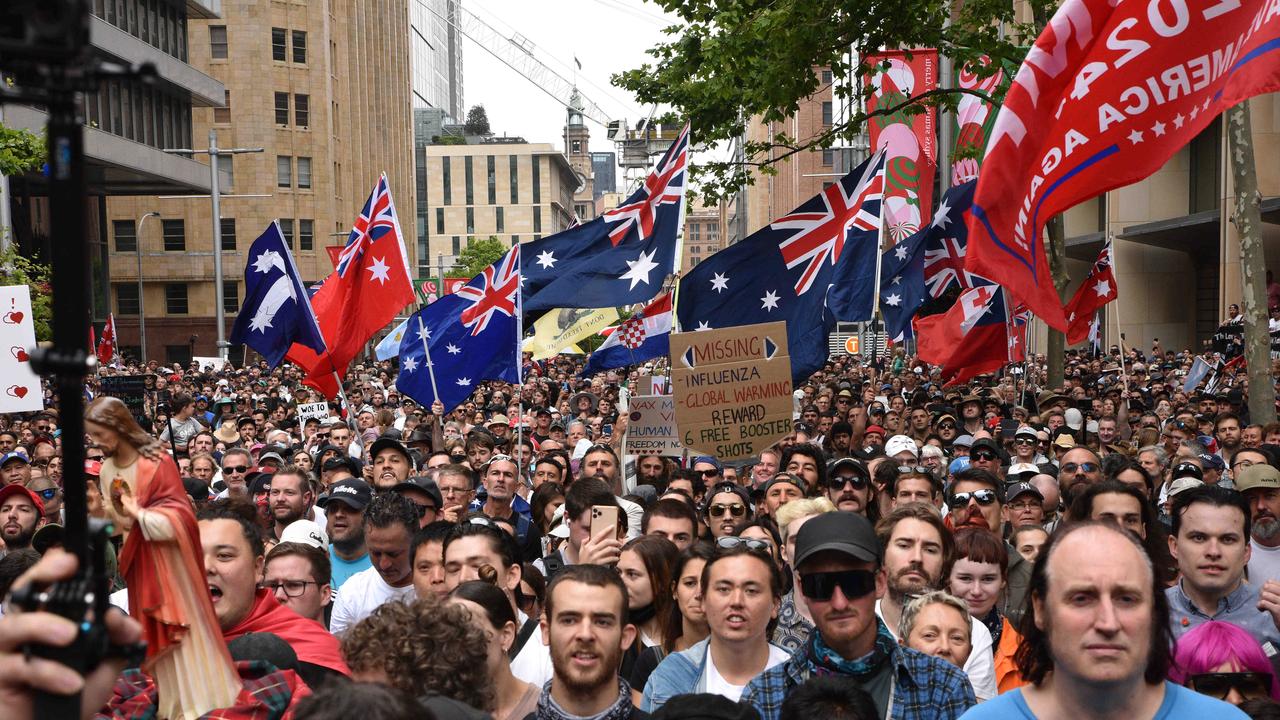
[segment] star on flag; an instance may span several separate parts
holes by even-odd
[[[406,357],[402,364],[403,371],[408,372],[412,372],[416,370],[418,365],[418,361],[415,357],[409,356],[411,357]]]
[[[657,253],[656,249],[646,253],[642,251],[636,261],[625,261],[630,269],[619,277],[620,280],[631,280],[630,289],[634,289],[637,284],[642,282],[648,285],[650,272],[659,265],[652,260]]]
[[[728,277],[720,273],[715,273],[710,282],[711,282],[712,289],[719,293],[727,288]]]
[[[556,260],[552,251],[549,250],[538,253],[536,263],[544,269],[549,269],[554,267]]]
[[[384,285],[389,279],[390,266],[385,263],[385,258],[374,258],[374,262],[366,269],[371,272],[371,276],[370,280],[378,280],[380,284]]]
[[[780,296],[775,292],[771,290],[766,292],[765,296],[761,298],[763,310],[770,310],[777,309]]]

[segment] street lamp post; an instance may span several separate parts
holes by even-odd
[[[147,347],[145,329],[145,315],[144,292],[142,264],[142,230],[146,219],[153,217],[161,217],[159,212],[153,211],[145,214],[138,220],[135,236],[135,246],[137,258],[137,266],[138,276],[137,280],[138,292],[138,310],[140,337],[140,363],[145,366],[147,361]]]

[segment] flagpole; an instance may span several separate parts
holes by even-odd
[[[521,261],[521,251],[518,242],[514,247],[516,267],[518,280],[516,290],[516,304],[515,308],[516,322],[516,334],[515,341],[517,378],[516,389],[518,404],[518,412],[520,416],[517,420],[517,445],[521,445],[523,438],[523,413],[524,409],[522,389],[523,383],[523,352],[522,348],[523,338],[523,308],[522,295],[523,265]],[[524,471],[523,453],[516,453],[517,475],[523,483]]]
[[[428,338],[420,314],[416,314],[419,326],[419,330],[418,335],[423,345],[425,362],[426,364],[434,398],[439,401],[440,397],[437,387],[433,364],[430,355]]]

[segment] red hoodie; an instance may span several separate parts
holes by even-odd
[[[300,662],[321,666],[349,676],[350,672],[341,655],[339,641],[320,624],[313,620],[301,616],[280,603],[269,589],[259,589],[250,612],[239,624],[223,634],[226,642],[251,632],[269,633],[277,635],[292,647]]]

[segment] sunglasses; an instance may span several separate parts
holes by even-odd
[[[414,507],[419,518],[424,517],[428,511],[435,512],[439,510],[432,505],[415,503],[411,503]]]
[[[34,492],[45,501],[49,501],[55,498],[58,492],[58,488],[49,488],[36,491]]]
[[[1196,692],[1223,700],[1233,688],[1246,698],[1269,697],[1272,678],[1271,673],[1251,672],[1229,672],[1227,673],[1210,673],[1190,676],[1191,685]]]
[[[866,488],[868,484],[866,479],[857,475],[849,476],[834,476],[827,478],[826,487],[832,490],[842,489],[847,485],[851,485],[856,490],[862,490]]]
[[[1022,444],[1029,445],[1033,445],[1037,443],[1037,441],[1035,438],[1025,437],[1015,437],[1012,443],[1022,445]]]
[[[743,517],[746,512],[746,505],[736,504],[714,504],[708,507],[708,514],[712,517],[722,517],[727,512],[734,517]]]
[[[1081,463],[1066,463],[1061,466],[1061,471],[1065,473],[1073,473],[1077,471],[1088,473],[1097,472],[1099,469],[1099,465],[1092,462],[1085,462]]]
[[[898,474],[929,474],[930,472],[929,468],[922,466],[915,466],[904,465],[898,466],[897,470]]]
[[[938,428],[941,429],[956,429],[956,424],[951,422],[939,423]]]
[[[971,460],[984,461],[993,461],[997,459],[997,455],[987,451],[979,451],[971,454],[970,455]]]
[[[223,474],[242,474],[246,472],[250,468],[247,466],[229,466],[223,468]]]
[[[763,540],[755,538],[746,538],[735,536],[724,536],[717,539],[716,543],[717,547],[724,549],[730,549],[743,546],[752,551],[760,551],[768,553],[772,553],[772,546],[767,542]]]
[[[864,597],[876,588],[876,573],[870,570],[850,570],[831,572],[801,574],[801,590],[806,598],[818,601],[829,601],[838,586],[846,599],[854,599]]]
[[[722,474],[721,470],[713,468],[700,471],[704,478],[716,477]]]
[[[987,489],[977,490],[978,491],[957,493],[952,497],[949,503],[951,508],[956,509],[967,506],[972,499],[982,506],[988,506],[992,504],[996,501],[996,495],[995,491]]]

